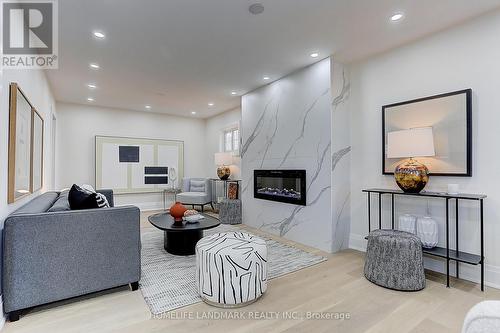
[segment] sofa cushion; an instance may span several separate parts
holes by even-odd
[[[65,190],[60,193],[59,197],[56,201],[48,211],[49,212],[67,211],[71,210],[71,208],[69,202],[69,190]]]
[[[190,192],[205,192],[205,180],[190,180]]]
[[[106,208],[110,207],[105,195],[97,193],[86,187],[81,187],[75,184],[74,184],[69,192],[69,203],[72,210],[90,209],[97,208]]]
[[[177,195],[177,201],[178,201],[184,204],[196,204],[194,205],[206,204],[210,202],[210,197],[207,193],[203,192],[182,192]]]
[[[97,202],[96,193],[86,190],[75,184],[70,189],[68,198],[71,209],[76,210],[98,208]]]
[[[33,214],[44,213],[52,206],[59,196],[58,192],[46,192],[36,197],[10,215]]]

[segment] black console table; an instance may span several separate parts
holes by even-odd
[[[368,231],[371,232],[371,193],[378,194],[378,223],[379,229],[382,229],[382,195],[391,195],[391,226],[393,230],[395,226],[395,196],[399,195],[404,196],[413,196],[445,199],[446,203],[446,248],[438,247],[430,249],[423,249],[423,252],[428,255],[439,257],[446,259],[446,265],[447,287],[450,287],[450,261],[456,261],[456,277],[459,278],[459,263],[481,266],[481,290],[484,291],[484,231],[483,208],[483,200],[488,196],[480,194],[467,194],[461,193],[456,195],[439,192],[406,193],[400,190],[371,188],[362,191],[368,193]],[[471,200],[479,202],[480,224],[480,255],[473,254],[459,251],[459,200]],[[450,200],[455,200],[455,220],[456,238],[455,240],[456,248],[450,250],[449,228],[450,230],[449,205]]]

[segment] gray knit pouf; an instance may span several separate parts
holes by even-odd
[[[365,277],[370,281],[380,286],[396,290],[405,291],[416,291],[424,289],[426,284],[423,262],[422,244],[420,240],[416,235],[402,231],[392,230],[373,230],[369,235],[364,270]]]
[[[219,209],[219,217],[221,224],[242,224],[242,215],[241,200],[237,199],[223,199],[220,204]]]

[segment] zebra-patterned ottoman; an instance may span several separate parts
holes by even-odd
[[[220,307],[238,307],[247,305],[257,300],[267,290],[267,249],[265,241],[253,235],[240,232],[217,233],[203,238],[196,244],[196,278],[199,294],[206,303]]]

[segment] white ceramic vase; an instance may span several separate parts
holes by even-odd
[[[410,232],[408,233],[416,234],[416,222],[417,218],[415,216],[408,214],[404,214],[399,217],[398,229],[401,231]]]
[[[417,235],[421,240],[422,244],[424,248],[433,248],[437,246],[438,242],[438,226],[436,221],[432,217],[426,216],[424,217],[419,217],[417,220],[416,227],[417,231]]]

